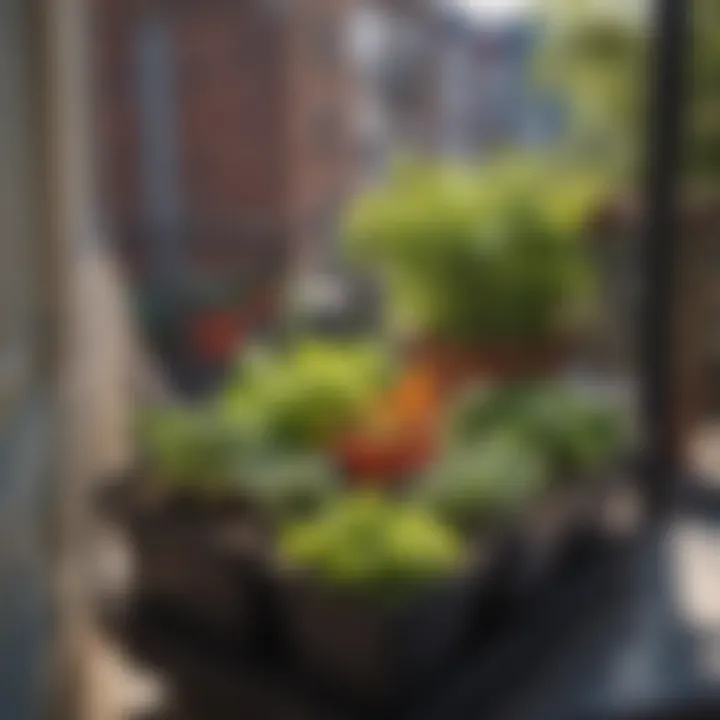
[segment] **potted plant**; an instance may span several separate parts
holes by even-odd
[[[601,510],[612,484],[614,466],[628,448],[630,435],[627,417],[619,406],[596,392],[560,381],[545,381],[504,386],[477,386],[456,403],[450,425],[451,449],[444,464],[434,470],[430,487],[441,502],[453,504],[476,518],[479,511],[494,512],[508,508],[506,501],[513,501],[511,508],[517,511],[517,528],[525,538],[527,565],[541,573],[560,547],[577,529],[596,530]]]
[[[559,482],[602,468],[615,456],[627,449],[630,433],[628,413],[619,403],[588,387],[561,380],[546,380],[499,386],[479,384],[471,388],[455,403],[449,424],[449,431],[453,442],[462,444],[473,440],[498,427],[511,427],[525,440],[542,449],[551,465],[553,474]]]
[[[318,508],[340,487],[331,459],[324,451],[331,438],[357,416],[382,386],[385,369],[382,356],[369,346],[304,343],[281,353],[250,356],[239,375],[217,396],[196,405],[147,410],[139,425],[140,460],[137,481],[128,489],[131,496],[128,524],[138,560],[138,588],[143,595],[189,618],[222,631],[247,623],[248,610],[241,611],[248,575],[260,566],[275,526]]]
[[[121,519],[135,551],[135,591],[143,600],[188,623],[202,626],[219,637],[246,637],[250,627],[250,611],[242,588],[252,560],[258,551],[257,542],[258,534],[238,481],[230,469],[249,452],[251,438],[239,435],[209,408],[195,409],[173,407],[144,413],[138,432],[141,462],[132,480],[124,485],[124,513]]]
[[[451,446],[418,483],[415,493],[422,503],[475,542],[484,543],[493,532],[504,530],[512,519],[519,516],[546,491],[550,480],[550,469],[546,457],[538,449],[527,442],[523,436],[511,429],[501,427],[494,428],[472,442]]]
[[[270,528],[256,489],[249,482],[250,468],[258,468],[261,457],[269,451],[263,440],[263,427],[259,417],[252,413],[228,415],[220,403],[213,400],[196,406],[177,406],[146,410],[139,420],[139,466],[129,490],[127,524],[136,551],[138,592],[144,597],[186,619],[222,633],[246,630],[251,609],[247,605],[246,580],[267,547]]]
[[[528,162],[491,164],[479,171],[449,167],[410,167],[398,172],[390,185],[360,201],[348,229],[349,248],[354,258],[382,275],[394,324],[417,338],[416,345],[449,384],[482,374],[505,377],[537,374],[557,366],[567,351],[567,345],[593,300],[589,255],[584,244],[584,224],[598,195],[594,185],[559,169]]]
[[[429,678],[451,655],[462,637],[469,610],[469,594],[464,591],[466,556],[461,537],[423,508],[391,501],[379,494],[349,493],[314,518],[286,527],[279,539],[278,552],[282,564],[279,585],[285,627],[294,659],[302,672],[324,685],[370,705],[386,701]]]
[[[563,498],[569,516],[566,521],[567,529],[571,532],[581,531],[599,534],[605,533],[609,508],[618,495],[625,496],[634,494],[626,481],[624,470],[632,445],[633,435],[629,408],[604,394],[589,388],[561,382],[546,382],[538,385],[528,393],[522,419],[524,431],[531,442],[545,449],[552,465],[554,478],[553,491],[555,498]]]

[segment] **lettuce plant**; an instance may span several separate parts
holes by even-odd
[[[287,527],[281,536],[279,546],[281,555],[288,564],[328,587],[358,595],[390,600],[399,600],[415,593],[452,573],[462,561],[462,544],[458,535],[425,509],[407,504],[393,503],[381,495],[363,494],[347,494],[314,518]]]

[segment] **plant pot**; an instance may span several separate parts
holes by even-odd
[[[605,526],[608,512],[608,505],[619,490],[617,478],[609,471],[575,479],[564,487],[558,487],[541,499],[518,518],[517,531],[522,550],[522,560],[518,577],[519,587],[525,591],[531,590],[550,576],[567,549],[577,538],[590,537],[601,539],[606,532]]]
[[[137,559],[137,592],[146,600],[157,606],[161,605],[177,617],[208,629],[213,634],[231,633],[235,637],[247,635],[251,614],[243,588],[244,571],[243,558],[214,546],[208,529],[196,523],[171,517],[161,518],[155,517],[136,522],[132,536]]]
[[[134,594],[165,614],[212,637],[244,642],[249,641],[255,614],[252,594],[249,590],[255,572],[254,568],[263,550],[261,531],[255,518],[245,503],[237,502],[207,506],[183,498],[151,497],[139,483],[133,483],[115,517],[126,532],[134,555]]]
[[[558,558],[561,556],[563,547],[570,539],[575,529],[583,525],[581,507],[584,500],[584,494],[574,489],[562,492],[554,492],[543,498],[534,506],[530,508],[519,518],[516,531],[520,549],[520,559],[516,581],[518,590],[522,593],[531,592],[550,575]]]
[[[364,707],[385,707],[422,691],[451,664],[470,626],[472,610],[476,600],[476,576],[470,575],[450,581],[396,608],[390,608],[371,598],[356,596],[329,588],[305,577],[285,575],[278,580],[278,592],[284,630],[292,659],[302,675],[325,689],[351,699]]]
[[[634,473],[632,467],[622,466],[613,469],[609,472],[595,503],[592,507],[590,521],[595,531],[601,538],[612,541],[631,537],[636,534],[644,522],[646,510],[643,491],[637,481],[638,475]]]
[[[510,381],[552,374],[561,368],[569,356],[568,343],[561,338],[553,337],[547,339],[518,344],[490,344],[482,346],[473,346],[433,340],[422,342],[416,347],[413,353],[419,362],[429,368],[445,392],[453,392],[481,379],[489,379],[497,381]]]

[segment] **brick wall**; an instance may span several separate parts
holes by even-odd
[[[172,42],[178,180],[182,210],[182,245],[186,250],[188,267],[222,270],[253,262],[252,247],[270,255],[269,246],[276,246],[277,256],[296,256],[319,242],[328,217],[350,190],[353,171],[353,147],[347,130],[352,109],[352,74],[345,57],[344,24],[352,0],[311,0],[288,4],[284,10],[258,0],[185,0],[96,0],[97,73],[104,205],[135,274],[145,272],[154,231],[144,220],[141,126],[138,104],[137,33],[148,17],[162,17]]]
[[[353,70],[347,48],[349,14],[353,0],[308,0],[297,7],[286,19],[289,79],[288,110],[288,208],[292,224],[298,231],[298,242],[295,249],[298,262],[313,262],[326,254],[333,235],[333,220],[352,190],[355,173],[353,137],[351,131],[351,120],[355,102]]]
[[[219,225],[239,219],[267,221],[281,213],[284,200],[284,162],[286,151],[283,128],[287,87],[284,64],[283,30],[276,18],[253,3],[206,1],[183,4],[173,13],[172,22],[178,57],[178,103],[183,173],[188,211],[197,224]]]

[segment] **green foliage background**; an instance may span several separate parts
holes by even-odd
[[[572,111],[571,128],[563,150],[579,162],[587,162],[616,176],[617,180],[633,178],[641,166],[645,144],[646,111],[652,58],[651,53],[652,3],[629,0],[542,0],[539,6],[544,16],[547,32],[538,61],[538,81],[559,87],[569,100]],[[688,3],[692,18],[692,55],[689,65],[689,88],[685,163],[688,180],[696,184],[716,186],[720,177],[720,3],[715,0],[682,0]]]

